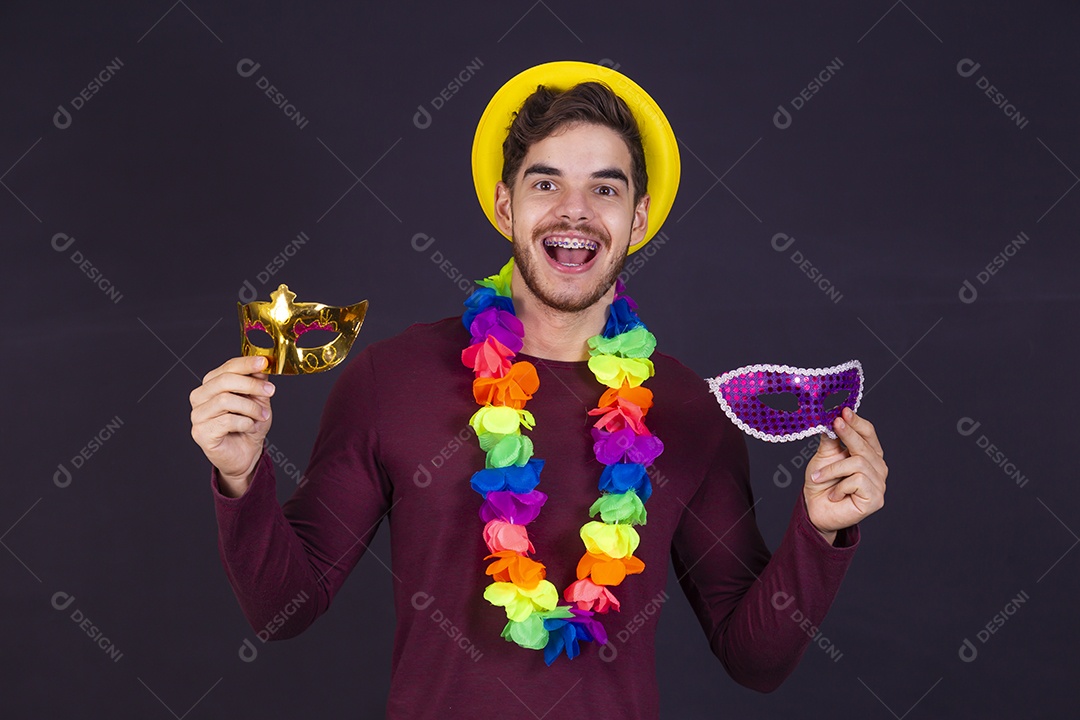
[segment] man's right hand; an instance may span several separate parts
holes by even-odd
[[[269,397],[274,394],[274,386],[267,381],[268,374],[260,371],[266,367],[267,358],[245,356],[232,358],[204,376],[202,384],[190,393],[192,437],[219,472],[221,483],[220,492],[229,497],[238,497],[244,494],[250,484],[254,469],[262,454],[263,441],[273,423]]]

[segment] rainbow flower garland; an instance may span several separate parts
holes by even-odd
[[[472,475],[470,486],[484,498],[479,514],[485,525],[482,535],[489,549],[487,574],[493,580],[483,594],[490,603],[505,609],[508,620],[501,637],[530,649],[542,650],[548,666],[563,652],[572,660],[579,652],[579,641],[608,642],[603,625],[592,615],[619,609],[619,601],[609,588],[619,585],[627,575],[641,573],[645,564],[633,554],[641,540],[633,526],[646,524],[645,506],[652,490],[646,469],[663,450],[663,443],[649,432],[642,419],[652,404],[652,393],[641,384],[655,373],[650,359],[656,340],[636,315],[636,306],[619,281],[603,333],[589,339],[589,368],[607,389],[589,415],[599,417],[591,431],[596,459],[605,466],[599,479],[600,496],[589,509],[589,516],[601,518],[585,523],[580,532],[586,551],[577,565],[577,580],[565,589],[561,605],[558,591],[546,578],[546,566],[528,556],[536,553],[524,526],[535,520],[548,496],[536,489],[544,461],[533,457],[533,443],[520,429],[532,429],[536,422],[524,405],[540,387],[536,369],[527,361],[512,362],[523,346],[524,328],[514,312],[510,287],[513,258],[497,274],[476,282],[478,287],[467,300],[462,322],[472,335],[471,345],[462,352],[462,362],[474,371],[473,395],[480,408],[469,420],[486,455],[485,468]]]

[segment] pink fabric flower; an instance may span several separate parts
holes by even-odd
[[[564,598],[567,602],[575,603],[580,610],[591,610],[598,613],[605,613],[612,609],[617,611],[621,608],[619,601],[606,587],[597,585],[589,578],[584,578],[569,585],[564,592]]]
[[[491,553],[496,553],[508,550],[520,553],[535,553],[535,549],[528,537],[526,529],[523,525],[512,524],[495,518],[486,524],[483,533],[484,539]]]

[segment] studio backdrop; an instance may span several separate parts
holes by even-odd
[[[369,313],[352,352],[419,323],[457,315],[473,283],[505,263],[511,247],[486,221],[473,189],[469,157],[475,126],[490,96],[511,76],[542,61],[570,59],[606,64],[633,78],[663,106],[677,136],[683,169],[678,198],[660,234],[628,261],[622,276],[660,345],[704,378],[753,362],[823,367],[859,358],[867,379],[860,412],[876,425],[890,470],[885,508],[861,524],[862,540],[838,597],[820,628],[802,623],[811,641],[794,675],[775,693],[758,695],[727,678],[669,568],[668,589],[637,615],[617,618],[610,635],[615,648],[644,623],[655,623],[663,718],[1070,717],[1075,708],[1080,501],[1075,467],[1078,227],[1080,8],[1067,2],[614,3],[220,3],[164,0],[108,7],[75,2],[5,3],[0,12],[2,138],[0,160],[3,285],[10,307],[3,353],[5,494],[0,513],[4,717],[382,717],[389,683],[396,586],[385,522],[329,611],[301,636],[281,643],[247,625],[220,565],[207,459],[191,439],[189,394],[209,371],[240,352],[236,303],[265,298],[283,282],[303,298],[341,305],[368,299]],[[302,482],[324,403],[342,366],[323,374],[278,379],[269,444],[281,502]],[[786,528],[815,440],[773,445],[748,438],[757,523],[773,549]],[[525,708],[495,683],[492,699],[512,717],[577,717],[584,701],[569,688],[551,688],[551,707]],[[463,651],[448,632],[446,653]]]

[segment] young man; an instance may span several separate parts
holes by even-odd
[[[385,517],[389,515],[397,622],[388,718],[473,717],[545,715],[554,705],[560,717],[586,717],[602,711],[621,718],[657,718],[654,636],[658,614],[640,614],[664,591],[668,555],[713,651],[735,682],[762,691],[774,690],[794,669],[811,638],[791,614],[795,608],[815,626],[822,622],[859,541],[858,522],[882,506],[887,468],[872,424],[847,410],[833,427],[840,440],[822,437],[779,549],[771,556],[755,525],[744,435],[728,420],[700,377],[667,355],[653,353],[630,302],[615,284],[628,252],[647,242],[670,207],[677,178],[677,149],[660,109],[631,80],[603,67],[556,62],[528,70],[499,91],[477,134],[473,171],[488,218],[513,241],[514,261],[470,299],[465,328],[460,317],[422,325],[365,348],[344,368],[327,403],[304,482],[282,507],[276,501],[273,465],[262,444],[272,420],[263,358],[235,357],[209,373],[191,395],[193,436],[213,465],[211,477],[225,570],[251,626],[275,640],[295,636],[326,610]],[[494,127],[502,144],[500,181],[490,184],[489,142]],[[508,137],[495,106],[508,103],[516,112]],[[619,486],[620,471],[647,465],[649,472]],[[470,424],[479,436],[479,445],[458,440]]]

